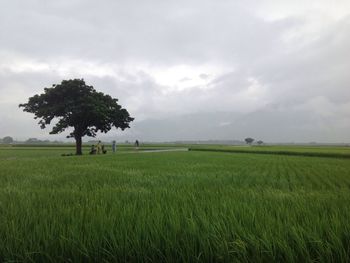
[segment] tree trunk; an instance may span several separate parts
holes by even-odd
[[[81,136],[77,136],[75,137],[76,143],[76,155],[82,155],[82,138]]]

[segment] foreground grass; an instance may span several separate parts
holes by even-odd
[[[330,262],[349,262],[350,252],[350,164],[349,160],[290,156],[243,154],[230,154],[207,152],[145,153],[73,157],[59,157],[58,150],[19,150],[17,151],[0,151],[0,261],[80,261],[204,262],[231,262],[235,260],[242,262],[268,262],[272,261],[289,262],[311,261]]]

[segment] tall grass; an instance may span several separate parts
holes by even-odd
[[[0,153],[0,261],[53,262],[61,261],[86,262],[118,261],[139,262],[292,262],[349,262],[350,250],[350,161],[343,159],[309,158],[290,156],[242,154],[233,155],[209,152],[194,152],[131,154],[73,157],[56,157],[39,150],[25,151],[19,150],[17,159],[6,158],[6,153]]]

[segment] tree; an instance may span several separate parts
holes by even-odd
[[[262,145],[264,142],[261,140],[257,141],[258,146],[259,145]]]
[[[12,141],[14,141],[12,137],[8,136],[7,136],[3,138],[2,141],[4,144],[9,144],[14,142]]]
[[[37,143],[42,142],[36,138],[30,138],[24,142],[29,143]]]
[[[72,126],[73,130],[66,138],[74,138],[76,142],[76,155],[82,155],[82,137],[86,136],[95,137],[97,132],[107,133],[113,127],[123,129],[130,128],[129,124],[134,120],[129,114],[127,110],[123,108],[118,104],[118,100],[95,90],[92,86],[86,85],[84,79],[72,79],[70,80],[64,80],[59,84],[55,84],[50,88],[45,88],[44,93],[30,97],[27,103],[18,105],[23,108],[23,111],[35,114],[35,119],[39,119],[38,125],[43,129],[53,121],[56,117],[59,121],[54,125],[50,134],[59,134],[67,129]]]
[[[253,143],[254,139],[249,137],[247,138],[245,138],[245,142],[250,145]]]

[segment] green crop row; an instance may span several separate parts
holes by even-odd
[[[236,149],[232,148],[228,149],[222,148],[202,148],[204,147],[196,148],[192,147],[188,149],[190,150],[188,151],[197,151],[214,152],[235,153],[246,153],[259,154],[280,155],[298,156],[313,157],[317,157],[338,158],[350,158],[350,152],[348,153],[334,152],[325,152],[309,151],[311,152],[305,151],[298,151],[282,150],[278,150],[268,149],[264,150],[258,149],[260,150],[248,149],[242,149],[240,148]]]

